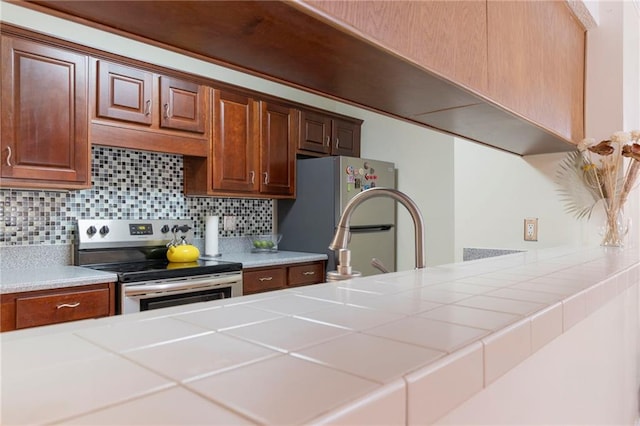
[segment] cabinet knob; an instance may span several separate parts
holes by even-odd
[[[306,271],[302,273],[304,274],[302,275],[306,275],[306,276],[310,275],[314,275],[316,273],[313,271]]]
[[[164,118],[167,119],[170,117],[169,112],[169,105],[170,104],[166,103],[164,105]]]
[[[339,148],[339,139],[340,138],[336,137],[336,148]]]
[[[255,172],[253,171],[251,171],[249,172],[250,176],[251,184],[254,184],[255,182]]]
[[[325,145],[328,146],[330,145],[330,137],[331,136],[327,135]]]
[[[152,104],[151,105],[151,100],[147,100],[146,102],[145,115],[148,116],[151,114]]]
[[[268,184],[269,183],[269,179],[268,172],[264,172],[263,175],[264,173],[264,184]]]
[[[270,281],[274,278],[271,276],[267,277],[261,277],[260,276],[259,281]]]

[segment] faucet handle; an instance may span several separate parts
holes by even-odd
[[[375,258],[372,258],[371,265],[375,268],[379,270],[383,273],[388,273],[390,272],[379,259]]]

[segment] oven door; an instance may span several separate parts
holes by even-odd
[[[233,297],[242,296],[242,273],[237,271],[232,273],[218,274],[162,280],[149,281],[121,284],[120,299],[120,313],[126,314],[161,308]]]

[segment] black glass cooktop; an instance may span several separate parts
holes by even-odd
[[[242,270],[242,264],[240,263],[215,260],[199,260],[192,262],[181,263],[169,262],[166,260],[156,260],[152,261],[115,263],[87,265],[84,266],[98,270],[116,273],[120,282],[124,283],[133,282],[185,277],[192,277],[200,275],[206,275],[218,273],[235,272]]]

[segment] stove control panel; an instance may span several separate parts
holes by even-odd
[[[155,220],[137,220],[115,219],[110,220],[90,219],[79,219],[77,222],[76,243],[79,249],[110,248],[141,246],[155,246],[166,245],[176,236],[179,240],[183,235],[189,243],[193,241],[193,222],[189,220],[163,219]]]
[[[153,235],[153,225],[149,223],[136,223],[132,224],[129,224],[130,235]]]

